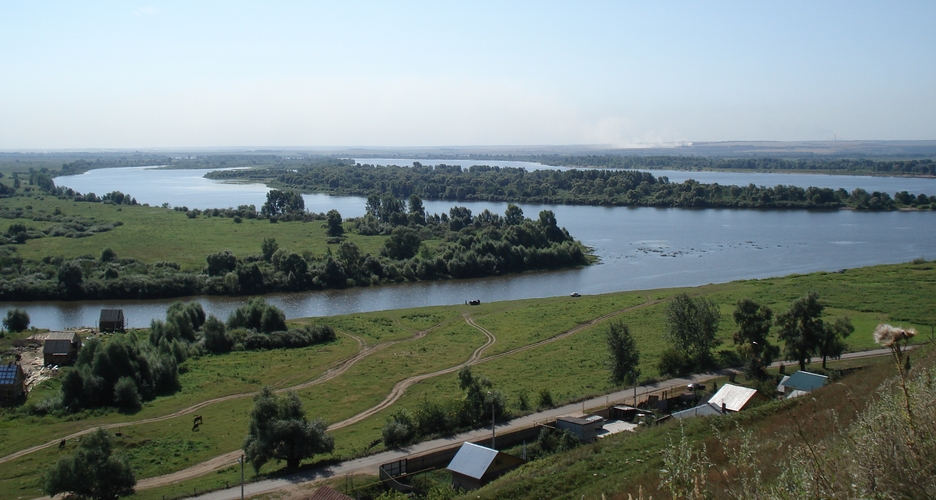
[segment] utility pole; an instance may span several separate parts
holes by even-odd
[[[242,455],[238,460],[241,466],[241,500],[244,500],[244,456],[242,453]]]
[[[495,404],[494,397],[491,391],[487,391],[491,401],[492,413],[492,443],[491,448],[496,450],[495,445]]]
[[[636,372],[632,372],[633,377],[634,389],[634,402],[633,404],[634,408],[637,408],[637,374]]]

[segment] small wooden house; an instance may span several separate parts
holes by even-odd
[[[26,396],[25,387],[26,376],[22,366],[11,362],[6,365],[0,366],[0,405],[13,405]]]
[[[71,331],[62,331],[60,332],[50,332],[44,341],[43,350],[43,363],[46,365],[67,365],[77,360],[78,352],[81,347],[81,340],[77,332]]]
[[[123,332],[126,328],[126,319],[122,310],[123,309],[102,309],[100,315],[98,329],[101,332]]]
[[[472,490],[477,489],[509,471],[525,463],[523,459],[485,447],[465,441],[447,468],[452,474],[452,485],[454,489]]]

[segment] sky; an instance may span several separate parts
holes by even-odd
[[[0,149],[243,147],[470,146],[599,144],[623,147],[734,140],[936,140],[936,1],[921,1],[593,2],[301,1],[64,2],[0,0]]]

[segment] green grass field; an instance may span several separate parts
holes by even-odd
[[[228,249],[240,258],[261,253],[260,244],[264,238],[275,238],[280,247],[301,253],[308,251],[315,255],[322,255],[328,251],[327,237],[324,221],[271,223],[267,220],[245,219],[239,224],[229,218],[200,216],[190,220],[183,212],[156,207],[117,205],[68,201],[50,197],[15,197],[2,200],[2,205],[10,209],[23,208],[26,219],[35,214],[52,214],[57,207],[63,215],[90,218],[102,223],[120,221],[123,225],[110,231],[83,238],[48,237],[28,240],[25,244],[16,246],[17,254],[24,259],[39,260],[48,255],[72,258],[84,255],[99,256],[104,248],[111,248],[119,257],[136,259],[145,263],[169,261],[178,263],[183,270],[196,271],[206,266],[206,255]],[[345,236],[360,248],[362,253],[378,254],[384,243],[386,236],[363,236],[350,233]],[[54,223],[19,219],[3,219],[1,230],[13,222],[24,222],[28,228],[40,230]]]
[[[848,340],[851,351],[874,348],[869,333],[878,322],[890,322],[915,327],[928,334],[936,319],[931,300],[936,292],[936,263],[893,265],[781,278],[735,282],[684,290],[655,290],[573,298],[565,297],[465,306],[436,307],[339,316],[327,320],[339,333],[339,339],[328,344],[302,349],[204,356],[187,361],[181,392],[149,402],[138,414],[87,414],[79,419],[24,417],[5,412],[0,419],[0,456],[85,428],[170,414],[188,405],[214,397],[258,390],[264,384],[286,387],[312,380],[337,362],[357,352],[358,344],[349,334],[363,339],[369,346],[383,346],[332,380],[299,391],[308,414],[334,424],[382,402],[395,383],[412,376],[454,366],[463,362],[487,339],[461,317],[466,313],[498,338],[483,356],[487,357],[546,339],[610,313],[621,312],[561,340],[484,362],[473,368],[475,374],[488,377],[516,410],[517,394],[526,390],[535,406],[535,392],[547,387],[559,404],[612,390],[607,378],[605,335],[607,321],[623,320],[637,336],[643,377],[657,377],[656,362],[665,345],[663,338],[665,300],[682,291],[703,295],[717,302],[722,312],[720,336],[726,343],[720,348],[728,349],[734,325],[730,315],[737,300],[748,296],[768,304],[777,312],[785,310],[789,302],[815,289],[827,306],[826,319],[848,314],[857,330]],[[119,446],[130,454],[139,479],[176,471],[239,448],[244,437],[252,401],[247,397],[212,404],[197,411],[207,422],[197,434],[190,431],[191,414],[147,424],[123,427]],[[388,414],[398,407],[412,408],[425,398],[444,400],[462,397],[454,372],[416,383],[390,408],[334,433],[336,443],[335,456],[348,457],[360,452],[378,436]],[[41,471],[61,453],[54,447],[5,463],[0,468],[0,500],[33,495]],[[139,493],[140,498],[170,497],[197,488],[201,490],[239,481],[239,469],[229,468],[171,487]],[[53,383],[30,396],[55,393]],[[279,466],[270,463],[262,472],[273,472]]]

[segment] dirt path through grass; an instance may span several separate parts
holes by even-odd
[[[429,373],[410,377],[397,383],[385,399],[378,405],[347,419],[328,426],[328,431],[334,431],[362,421],[387,408],[400,399],[408,388],[417,383],[438,376],[454,372],[465,366],[473,366],[487,361],[501,358],[564,339],[618,315],[657,304],[663,300],[652,300],[648,298],[647,302],[608,313],[593,319],[547,339],[513,349],[490,357],[482,358],[483,352],[496,342],[496,337],[493,333],[477,324],[468,312],[462,315],[466,323],[482,332],[487,338],[486,343],[475,350],[465,362],[454,366]],[[135,488],[139,490],[165,486],[204,475],[234,463],[242,454],[242,450],[236,450],[175,473],[140,480]],[[436,328],[442,324],[432,327]]]
[[[254,391],[223,396],[207,400],[169,414],[135,421],[113,423],[94,426],[62,437],[58,437],[44,444],[34,446],[0,458],[0,464],[4,463],[58,444],[62,440],[73,439],[89,433],[100,427],[110,429],[154,423],[171,419],[193,413],[210,405],[227,401],[254,396],[257,392]],[[409,339],[385,342],[368,347],[362,338],[349,333],[341,333],[357,341],[359,348],[358,352],[348,358],[334,364],[318,377],[310,381],[293,386],[282,388],[277,388],[275,392],[280,393],[292,390],[299,390],[321,384],[341,375],[361,360],[394,344],[423,338],[429,333],[447,322],[442,322],[422,331],[418,331]],[[284,384],[280,382],[272,387]],[[213,459],[208,462],[213,462],[218,459]]]

